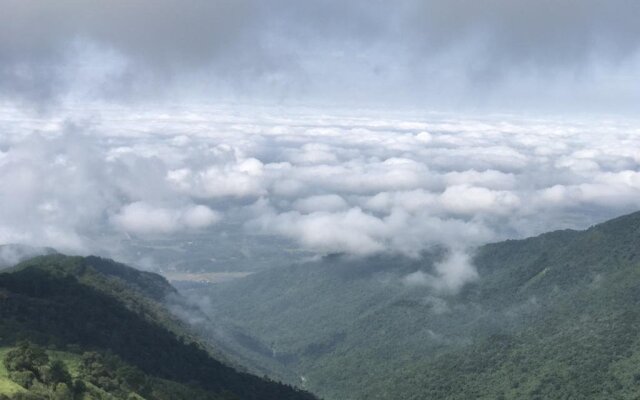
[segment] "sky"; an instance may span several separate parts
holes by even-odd
[[[266,237],[277,238],[283,249],[279,262],[293,249],[309,254],[345,253],[361,257],[387,251],[415,258],[435,245],[451,249],[451,258],[438,264],[441,286],[453,290],[477,276],[469,264],[470,249],[487,242],[533,235],[554,229],[581,228],[640,208],[640,125],[635,114],[640,103],[640,3],[634,1],[510,0],[339,1],[327,0],[141,1],[0,0],[0,242],[50,246],[69,253],[123,256],[127,241],[183,239],[196,233],[211,239],[211,258],[230,243],[230,231],[243,237],[243,254]],[[419,273],[407,279],[416,284],[431,278]]]
[[[274,0],[266,1],[254,0],[140,0],[130,1],[62,0],[58,1],[2,0],[0,18],[0,92],[5,100],[29,102],[41,108],[59,102],[150,102],[233,101],[304,105],[370,106],[403,110],[408,106],[446,111],[498,111],[590,114],[595,112],[634,115],[640,99],[640,24],[640,4],[633,0],[400,0],[396,1],[364,0]]]

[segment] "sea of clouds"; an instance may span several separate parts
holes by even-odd
[[[6,105],[0,111],[0,242],[47,246],[66,252],[111,255],[130,238],[174,238],[186,232],[206,231],[214,242],[218,226],[231,219],[240,226],[246,238],[268,235],[284,238],[304,250],[317,254],[344,253],[363,256],[387,251],[415,257],[436,244],[453,250],[452,264],[478,244],[509,238],[518,238],[560,228],[584,228],[608,218],[640,209],[640,124],[631,120],[597,118],[577,120],[523,118],[506,115],[460,117],[446,114],[414,113],[395,114],[371,110],[345,111],[323,109],[286,109],[234,106],[175,108],[61,108],[54,113],[36,114]]]

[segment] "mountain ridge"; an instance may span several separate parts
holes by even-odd
[[[384,256],[352,261],[342,261],[338,258],[266,271],[232,282],[212,285],[207,293],[218,307],[210,312],[213,318],[274,354],[270,357],[244,349],[243,355],[259,365],[270,366],[270,373],[294,383],[304,375],[308,387],[328,399],[342,399],[499,398],[562,398],[567,395],[595,398],[629,397],[635,391],[629,366],[602,374],[589,370],[579,379],[569,379],[576,372],[571,360],[591,367],[594,363],[571,349],[589,348],[584,338],[597,338],[593,358],[604,365],[624,364],[624,358],[609,357],[606,349],[624,345],[633,359],[640,351],[627,336],[636,334],[640,318],[633,306],[640,294],[640,211],[588,227],[582,231],[560,230],[529,238],[488,244],[477,249],[472,260],[479,273],[479,279],[464,286],[457,295],[438,293],[427,286],[408,286],[402,283],[406,274],[417,271],[431,272],[439,257],[425,258],[415,261]],[[531,367],[530,376],[518,368],[508,368],[523,353]],[[606,379],[619,382],[621,389],[602,384]],[[534,343],[544,350],[545,359],[533,350]],[[521,382],[519,388],[505,387],[505,382]],[[563,347],[554,341],[553,337],[561,338]],[[624,328],[610,330],[610,324]],[[468,385],[456,384],[463,379]]]
[[[241,399],[314,399],[311,395],[293,388],[237,371],[215,359],[188,333],[178,334],[180,328],[157,301],[161,293],[170,294],[176,292],[165,279],[156,274],[138,271],[112,261],[96,257],[72,257],[60,255],[35,257],[0,273],[0,345],[9,346],[26,339],[57,349],[79,349],[113,354],[127,364],[139,369],[145,374],[182,385],[193,386],[210,393],[215,399],[229,392]]]

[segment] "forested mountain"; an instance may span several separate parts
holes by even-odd
[[[290,387],[235,370],[212,356],[184,325],[164,307],[165,298],[173,296],[179,298],[174,288],[162,276],[136,270],[112,261],[96,257],[69,257],[61,255],[48,255],[31,259],[0,273],[0,344],[3,367],[0,371],[0,395],[32,399],[130,399],[314,399],[311,395]]]
[[[316,262],[262,272],[231,282],[217,284],[205,291],[214,305],[209,314],[228,331],[228,343],[254,369],[296,382],[329,399],[485,399],[558,398],[634,399],[640,397],[640,213],[633,213],[581,231],[558,231],[523,240],[512,240],[486,245],[476,250],[472,259],[480,277],[457,293],[446,293],[422,284],[409,284],[407,277],[416,272],[433,273],[434,265],[448,255],[440,250],[416,260],[384,255],[358,260],[335,255]]]
[[[264,271],[232,282],[193,287],[186,295],[206,298],[212,306],[203,314],[162,277],[98,257],[71,257],[55,254],[32,258],[0,273],[0,398],[70,399],[313,399],[311,394],[229,367],[240,364],[252,372],[299,385],[329,399],[483,399],[560,398],[633,399],[640,397],[640,213],[635,213],[580,231],[558,231],[523,240],[513,240],[481,246],[471,257],[479,277],[458,291],[444,291],[428,283],[437,273],[437,264],[450,257],[445,249],[435,249],[417,260],[388,254],[363,259],[336,255],[312,262]],[[189,326],[175,314],[188,314],[198,323]]]

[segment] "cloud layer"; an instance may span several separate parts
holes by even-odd
[[[0,241],[54,247],[64,251],[107,253],[131,238],[170,238],[196,231],[208,232],[212,245],[231,223],[244,230],[244,247],[251,248],[252,238],[265,235],[284,238],[298,248],[321,254],[339,252],[362,255],[388,251],[414,256],[434,246],[445,246],[463,255],[464,250],[488,241],[526,236],[558,228],[579,228],[640,207],[640,125],[630,120],[518,120],[505,116],[465,118],[443,114],[383,116],[362,111],[356,115],[331,115],[316,109],[279,110],[266,108],[145,109],[103,109],[88,120],[86,110],[62,109],[53,118],[4,107],[0,119],[3,134],[0,143]],[[462,255],[450,262],[464,267]],[[462,267],[453,269],[464,275],[470,271]],[[447,286],[447,275],[443,272],[442,283]]]

